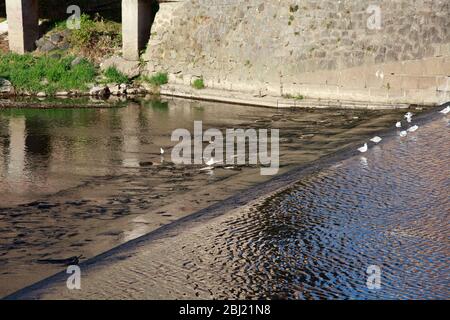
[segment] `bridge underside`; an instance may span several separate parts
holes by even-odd
[[[123,54],[124,58],[131,60],[138,60],[140,52],[146,45],[150,36],[150,30],[154,14],[152,5],[155,0],[122,0],[122,24]],[[39,0],[6,0],[6,10],[8,22],[9,34],[9,46],[11,51],[22,54],[35,49],[35,42],[39,37]]]

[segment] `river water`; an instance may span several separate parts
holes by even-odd
[[[278,110],[179,100],[164,101],[143,101],[130,103],[127,107],[112,109],[56,109],[52,110],[12,109],[0,111],[0,295],[5,295],[59,271],[65,267],[40,263],[44,259],[60,259],[80,255],[89,258],[224,199],[233,194],[270,178],[261,176],[258,168],[247,166],[238,171],[216,170],[212,175],[199,172],[199,166],[178,166],[171,163],[167,155],[163,162],[158,151],[162,147],[169,152],[175,143],[170,141],[171,132],[179,127],[192,130],[194,120],[203,120],[204,129],[215,128],[222,130],[229,128],[280,128],[280,148],[281,174],[297,165],[309,163],[383,129],[391,127],[405,111],[307,110]],[[254,223],[254,227],[264,227],[263,218],[260,223]],[[295,219],[290,216],[295,230]],[[267,219],[274,219],[266,212]],[[330,201],[327,206],[335,206]]]

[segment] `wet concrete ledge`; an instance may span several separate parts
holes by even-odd
[[[103,266],[125,259],[131,256],[150,243],[175,236],[190,228],[203,224],[215,218],[242,207],[250,205],[262,197],[266,198],[290,188],[301,179],[331,166],[339,162],[359,154],[356,148],[360,146],[361,142],[356,142],[336,153],[325,156],[310,164],[299,166],[286,173],[261,184],[250,188],[216,204],[173,222],[134,240],[130,241],[86,261],[79,265],[82,271],[84,282],[89,277],[89,273],[95,272]],[[66,288],[66,281],[68,276],[64,270],[52,276],[20,290],[2,299],[9,300],[36,300],[48,293],[59,288]],[[444,116],[438,112],[445,107],[450,106],[450,102],[430,110],[414,118],[414,123],[419,126]],[[378,133],[383,139],[382,144],[398,135],[396,128],[390,128]]]
[[[197,90],[189,86],[178,84],[169,84],[161,87],[160,92],[162,96],[183,98],[187,99],[243,105],[274,108],[310,108],[321,109],[325,108],[346,109],[359,109],[376,110],[399,109],[405,109],[411,106],[410,104],[400,103],[389,103],[362,101],[339,100],[325,99],[316,99],[306,98],[300,99],[277,96],[264,95],[258,94],[253,95],[247,92],[216,89],[207,87],[203,89]]]

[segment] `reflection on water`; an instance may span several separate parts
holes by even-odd
[[[146,101],[115,109],[60,109],[48,110],[22,109],[0,110],[0,295],[10,292],[59,270],[59,267],[36,264],[37,259],[59,259],[82,254],[86,257],[91,257],[113,247],[210,205],[267,178],[259,175],[259,168],[245,167],[240,171],[216,170],[212,176],[199,173],[196,166],[173,166],[168,156],[162,164],[159,153],[160,146],[169,151],[175,143],[169,141],[172,131],[179,128],[193,129],[193,120],[203,120],[203,129],[214,128],[222,130],[229,128],[280,128],[281,174],[294,165],[306,163],[337,150],[378,130],[392,126],[401,116],[399,111],[279,110],[174,100],[169,102]]]
[[[87,283],[81,292],[69,292],[57,284],[50,285],[43,297],[84,298],[200,298],[204,298],[347,299],[450,299],[449,267],[450,237],[449,226],[450,148],[448,123],[441,118],[423,126],[406,138],[395,137],[368,151],[363,162],[359,155],[306,177],[288,189],[262,200],[255,204],[200,224],[187,228],[174,237],[163,238],[121,253],[85,273]],[[366,270],[371,264],[381,267],[381,290],[369,290],[366,285],[367,277]]]

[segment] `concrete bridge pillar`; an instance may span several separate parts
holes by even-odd
[[[8,31],[9,47],[11,51],[21,54],[26,53],[24,52],[34,50],[35,46],[35,42],[39,36],[38,11],[38,0],[6,0],[6,8],[8,23]]]
[[[122,27],[123,49],[123,57],[128,60],[139,60],[140,52],[145,47],[149,40],[152,21],[152,0],[122,0]]]

